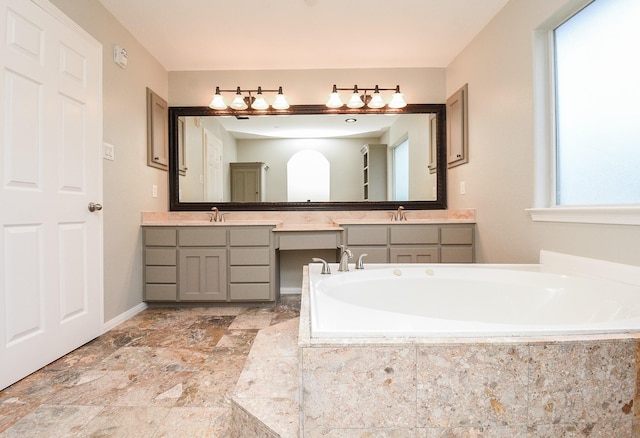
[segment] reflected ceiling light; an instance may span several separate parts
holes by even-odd
[[[269,104],[264,97],[263,92],[270,93],[277,93],[271,108],[278,110],[286,110],[290,106],[280,86],[277,90],[263,90],[260,86],[256,89],[242,89],[238,86],[235,90],[224,90],[217,86],[209,107],[215,110],[224,110],[228,108],[224,98],[221,93],[226,92],[234,92],[236,93],[229,107],[234,110],[240,111],[248,109],[250,107],[255,110],[261,111],[269,109]],[[252,93],[256,93],[254,96]]]
[[[381,109],[387,104],[379,91],[394,91],[388,104],[388,108],[395,109],[404,108],[407,104],[402,94],[398,85],[394,88],[381,88],[377,85],[373,88],[360,88],[356,85],[352,88],[340,88],[334,85],[332,91],[326,104],[328,108],[336,109],[345,105],[338,91],[353,90],[349,100],[346,104],[348,108],[360,108],[366,105],[370,109]],[[366,94],[372,90],[373,94]],[[362,95],[359,94],[362,90]]]

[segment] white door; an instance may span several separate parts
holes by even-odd
[[[221,202],[223,199],[223,193],[222,189],[223,183],[222,156],[223,144],[221,140],[208,130],[203,127],[203,137],[205,145],[205,178],[206,182],[205,189],[206,192],[205,197],[206,201],[213,202]]]
[[[45,0],[0,0],[0,370],[0,390],[99,335],[102,327],[102,220],[100,211],[90,212],[87,205],[91,202],[100,203],[102,194],[101,138],[102,134],[102,50],[100,45]]]

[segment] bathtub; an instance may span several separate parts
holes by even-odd
[[[546,265],[469,265],[415,264],[405,265],[371,264],[364,269],[338,273],[334,266],[331,275],[320,275],[320,265],[309,265],[309,282],[311,317],[311,333],[313,337],[424,337],[531,336],[573,334],[614,333],[640,331],[640,286],[579,273],[562,273]]]
[[[344,273],[320,274],[320,265],[305,267],[298,339],[300,436],[366,436],[403,437],[464,436],[556,438],[560,436],[577,436],[631,438],[640,436],[638,420],[640,402],[640,268],[542,251],[539,265],[365,265],[365,270]]]

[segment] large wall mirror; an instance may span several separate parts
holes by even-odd
[[[206,107],[170,107],[169,112],[169,147],[170,209],[174,211],[204,211],[215,206],[227,211],[280,210],[351,210],[394,209],[401,205],[408,209],[446,209],[446,169],[445,104],[412,104],[393,112],[378,110],[330,110],[320,105],[295,105],[284,111],[216,111]]]

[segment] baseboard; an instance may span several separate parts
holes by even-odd
[[[117,326],[122,323],[126,321],[147,308],[147,303],[143,302],[136,306],[108,321],[103,324],[102,331],[103,334],[109,331]]]
[[[291,295],[296,294],[300,295],[302,291],[301,287],[281,287],[280,290],[280,294],[283,295]]]

